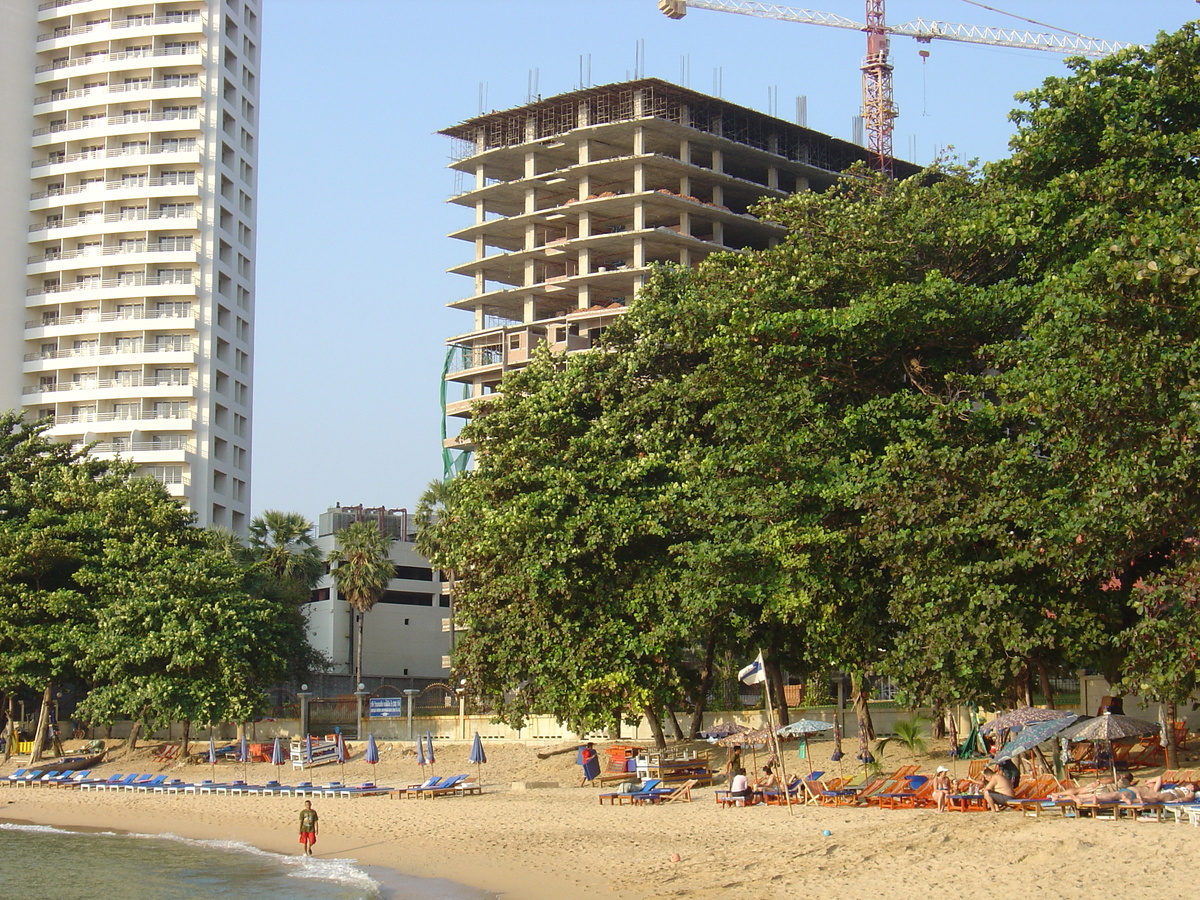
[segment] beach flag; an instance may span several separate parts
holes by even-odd
[[[752,663],[739,671],[738,676],[740,682],[750,685],[765,682],[766,678],[763,660],[761,651],[756,660]]]

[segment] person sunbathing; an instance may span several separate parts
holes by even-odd
[[[938,766],[933,781],[932,795],[938,812],[944,812],[947,808],[947,799],[953,788],[953,784],[949,776],[949,769],[944,766]]]
[[[763,767],[762,775],[756,782],[754,786],[757,791],[774,791],[778,789],[780,783],[778,777],[773,773],[771,765]]]

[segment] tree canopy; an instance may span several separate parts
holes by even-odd
[[[855,170],[831,190],[762,203],[755,213],[788,227],[787,238],[766,251],[714,254],[694,270],[661,267],[595,353],[561,358],[542,350],[528,369],[509,375],[463,433],[479,447],[478,469],[452,482],[448,512],[430,527],[436,563],[457,572],[456,609],[470,629],[456,652],[456,667],[502,715],[518,720],[536,708],[579,727],[599,727],[630,711],[662,712],[700,699],[716,654],[752,658],[758,650],[790,670],[890,674],[911,701],[998,700],[1028,693],[1031,680],[1086,666],[1165,699],[1182,699],[1196,682],[1196,466],[1200,247],[1197,243],[1200,34],[1190,26],[1097,62],[1071,60],[1072,73],[1021,95],[1012,157],[983,169],[940,167],[898,184]]]

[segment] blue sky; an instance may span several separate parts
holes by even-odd
[[[470,281],[444,270],[468,258],[472,248],[445,236],[469,223],[469,211],[445,203],[456,188],[448,163],[451,142],[435,132],[485,111],[522,105],[532,87],[545,98],[587,84],[605,84],[634,77],[641,43],[642,73],[681,84],[793,120],[798,96],[807,97],[807,126],[849,140],[861,97],[860,65],[866,39],[858,32],[697,10],[674,22],[659,13],[653,0],[268,0],[264,3],[259,180],[253,510],[293,509],[313,518],[335,503],[412,508],[429,480],[441,477],[439,382],[446,337],[471,329],[470,315],[444,308],[470,292]],[[893,38],[896,155],[924,164],[950,146],[960,159],[993,160],[1007,155],[1013,94],[1067,71],[1055,54],[942,41],[929,44]],[[1144,44],[1200,15],[1195,0],[987,0],[986,6],[1094,37]],[[963,0],[888,0],[889,23],[921,18],[989,26],[1043,29]],[[805,0],[791,4],[862,19],[863,0]]]

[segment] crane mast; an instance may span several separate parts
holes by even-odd
[[[1019,30],[986,27],[920,19],[894,26],[886,24],[886,0],[865,0],[865,24],[834,13],[785,6],[753,0],[658,0],[658,8],[671,19],[682,19],[689,8],[735,13],[748,16],[861,31],[867,35],[867,51],[862,64],[862,113],[869,149],[879,170],[890,176],[892,172],[892,145],[893,121],[898,113],[893,101],[892,79],[893,69],[889,60],[890,35],[908,36],[926,44],[935,39],[1097,57],[1131,46],[1127,43],[1073,35],[1061,35]]]

